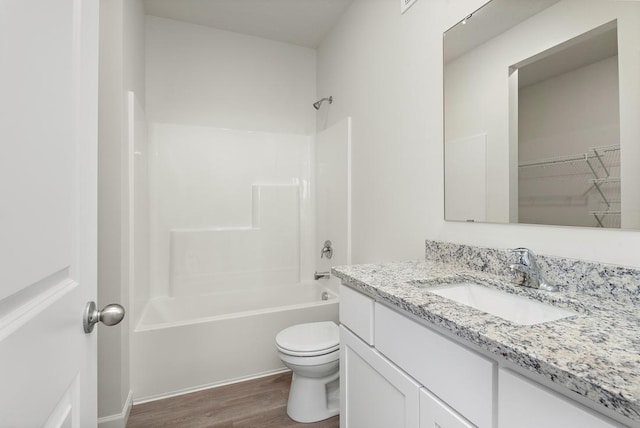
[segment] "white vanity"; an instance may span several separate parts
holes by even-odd
[[[624,426],[503,366],[496,361],[438,332],[400,310],[378,302],[368,296],[343,285],[341,289],[341,384],[342,398],[341,427],[350,428],[438,428],[498,427],[503,428],[564,428],[571,427],[592,428]]]
[[[341,279],[341,428],[460,428],[557,428],[640,427],[640,269],[541,255],[541,269],[526,269],[528,256],[504,250],[426,241],[426,260],[333,268],[332,273]],[[445,220],[456,221],[640,229],[639,205],[638,172],[638,142],[637,116],[623,113],[639,111],[640,94],[636,89],[640,67],[638,1],[551,0],[547,1],[494,1],[471,13],[446,32],[443,45],[445,189]],[[553,307],[541,315],[520,317],[505,294]],[[457,290],[437,295],[432,291],[441,286],[474,288],[485,302],[453,298]],[[530,288],[513,285],[509,270],[528,275]],[[558,286],[548,284],[538,273],[544,271]],[[503,294],[498,298],[491,297],[496,289]],[[597,89],[599,96],[586,96]]]
[[[640,427],[640,340],[636,334],[640,321],[638,294],[640,287],[640,270],[540,255],[541,266],[558,282],[559,291],[551,292],[525,287],[512,283],[509,268],[513,254],[507,250],[474,247],[436,241],[426,241],[426,260],[336,267],[331,272],[342,280],[340,293],[341,387],[341,428],[448,428],[469,427],[492,428],[559,428]],[[517,317],[495,315],[494,309],[461,300],[454,293],[442,292],[443,287],[453,290],[469,282],[486,290],[491,300],[499,301],[492,293],[506,297],[495,307],[516,304],[526,313],[529,304],[553,308],[551,319],[546,312]]]

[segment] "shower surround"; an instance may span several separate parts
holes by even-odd
[[[273,284],[296,283],[301,277],[302,249],[308,244],[313,226],[310,186],[310,159],[311,137],[166,124],[152,124],[150,128],[152,158],[150,166],[151,222],[151,273],[156,295],[181,296],[267,287]],[[226,289],[232,284],[233,290]]]
[[[136,213],[135,269],[142,270],[134,275],[131,344],[131,376],[135,402],[155,399],[284,370],[273,342],[278,331],[296,323],[338,319],[338,300],[326,281],[312,281],[317,256],[314,240],[316,226],[313,192],[315,112],[315,50],[169,19],[146,16],[145,93],[148,142],[135,144],[134,183],[138,196],[149,196]]]
[[[150,252],[149,299],[136,305],[135,326],[132,337],[132,366],[134,398],[137,402],[254,377],[284,370],[272,341],[279,330],[297,323],[337,319],[337,296],[319,284],[303,280],[312,262],[309,251],[303,251],[311,242],[315,225],[311,197],[311,137],[169,124],[152,123],[149,127],[149,178]],[[329,299],[322,300],[322,292],[328,292]]]

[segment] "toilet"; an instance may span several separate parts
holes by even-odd
[[[315,422],[329,418],[339,413],[339,327],[331,321],[300,324],[282,330],[276,337],[276,345],[281,360],[293,373],[286,413],[295,421],[305,423]]]

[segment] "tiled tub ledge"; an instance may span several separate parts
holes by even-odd
[[[640,426],[640,310],[638,295],[640,284],[640,270],[539,255],[539,264],[549,278],[562,286],[561,292],[552,293],[514,285],[507,267],[514,257],[506,250],[486,249],[427,240],[427,260],[334,267],[331,272],[346,285],[369,295],[377,300],[401,309],[489,353],[545,378],[552,383],[576,393],[635,422]],[[573,311],[577,315],[556,321],[532,325],[520,325],[427,292],[429,287],[466,281],[498,289]]]

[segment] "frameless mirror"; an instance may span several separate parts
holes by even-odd
[[[445,219],[451,221],[541,224],[592,227],[640,229],[640,2],[621,0],[493,0],[447,31],[444,36],[445,172]]]

